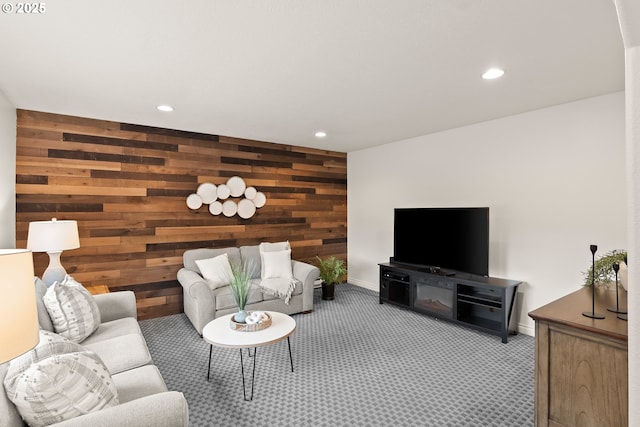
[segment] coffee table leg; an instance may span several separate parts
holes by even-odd
[[[289,352],[291,367],[291,372],[294,372],[292,357],[290,342],[289,337],[287,337],[288,348]]]
[[[254,348],[253,357],[252,381],[251,384],[251,395],[249,399],[247,399],[245,378],[243,358],[242,353],[242,349],[240,349],[241,369],[242,374],[243,392],[243,396],[245,401],[252,401],[254,393],[255,375],[255,369],[257,352],[257,348]],[[251,359],[251,353],[249,348],[248,353]]]
[[[210,369],[212,353],[212,345],[210,345],[209,359],[208,366],[207,381],[209,381],[210,375]]]

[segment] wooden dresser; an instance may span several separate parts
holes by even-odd
[[[596,289],[595,312],[606,315],[605,319],[597,320],[582,316],[583,311],[591,312],[591,288],[586,287],[528,313],[535,321],[535,425],[539,427],[570,427],[623,427],[628,425],[628,383],[627,322],[617,318],[617,313],[609,312],[606,307],[616,307],[615,290]],[[627,293],[620,288],[619,295],[619,307],[627,308]]]

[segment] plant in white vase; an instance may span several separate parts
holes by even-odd
[[[251,280],[253,269],[250,263],[239,266],[232,266],[232,275],[229,286],[232,292],[235,301],[238,306],[239,310],[234,317],[234,320],[239,323],[245,323],[246,315],[245,307],[249,297],[251,288]]]

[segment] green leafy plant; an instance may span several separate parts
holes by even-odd
[[[244,310],[250,294],[252,273],[253,269],[251,263],[249,263],[242,266],[232,265],[232,274],[229,286],[233,295],[234,299],[240,310]]]
[[[593,276],[595,278],[594,283],[598,286],[609,286],[610,284],[615,282],[615,272],[612,265],[616,262],[626,261],[627,256],[627,252],[623,250],[613,250],[608,252],[595,260]],[[592,283],[592,266],[590,265],[587,271],[583,272],[585,279],[584,285],[589,287]]]
[[[318,263],[318,267],[320,271],[320,276],[323,282],[327,284],[338,284],[342,282],[347,273],[347,269],[345,261],[334,256],[331,256],[323,259],[317,256]]]

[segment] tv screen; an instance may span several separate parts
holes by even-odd
[[[394,213],[394,262],[415,265],[421,267],[446,269],[484,276],[488,276],[489,262],[489,207],[455,208],[395,208]]]

